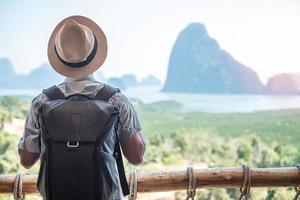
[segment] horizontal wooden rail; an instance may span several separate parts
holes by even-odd
[[[158,192],[167,191],[186,190],[188,185],[188,179],[186,170],[180,171],[172,171],[156,173],[138,173],[138,181],[137,192]],[[197,183],[197,188],[219,188],[240,187],[243,182],[243,172],[242,167],[224,167],[221,168],[194,169]],[[300,170],[295,167],[283,167],[279,168],[251,168],[252,178],[252,187],[292,187],[300,185]],[[15,176],[11,175],[0,175],[0,193],[13,193],[13,188]],[[23,191],[26,193],[37,193],[36,183],[37,179],[37,175],[25,175],[23,178]],[[126,178],[129,182],[129,177]]]

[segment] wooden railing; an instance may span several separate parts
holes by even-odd
[[[170,171],[155,173],[145,173],[139,172],[137,176],[138,177],[137,184],[137,192],[156,192],[167,191],[186,190],[188,185],[189,180],[186,171],[182,170],[183,171]],[[242,167],[224,167],[220,168],[194,169],[196,182],[196,188],[218,188],[241,187],[244,180]],[[282,167],[280,168],[251,168],[251,187],[296,187],[300,185],[300,170],[295,167]],[[0,175],[0,193],[11,193],[13,192],[15,177],[14,175]],[[23,182],[22,191],[25,193],[37,193],[36,183],[37,179],[37,175],[25,175],[23,178]],[[126,178],[129,182],[129,177]]]

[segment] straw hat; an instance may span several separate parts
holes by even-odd
[[[48,45],[48,58],[50,63],[54,70],[63,75],[67,77],[74,78],[80,78],[88,75],[96,71],[104,62],[106,58],[107,54],[107,41],[105,35],[99,26],[94,22],[90,19],[82,16],[71,16],[61,21],[55,28],[50,37]]]

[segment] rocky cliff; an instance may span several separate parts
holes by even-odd
[[[283,74],[279,74],[274,76],[269,79],[265,88],[265,93],[268,94],[280,95],[285,94],[300,94],[300,74],[284,73]]]
[[[185,28],[179,35],[173,47],[169,61],[167,77],[162,91],[171,92],[207,93],[239,94],[248,93],[255,94],[263,92],[263,86],[255,72],[239,62],[235,59],[227,52],[221,49],[217,41],[209,36],[204,25],[197,23],[192,23]]]

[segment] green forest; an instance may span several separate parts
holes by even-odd
[[[251,167],[266,167],[295,166],[300,160],[299,147],[298,142],[300,138],[300,109],[255,112],[251,113],[219,113],[185,112],[179,103],[172,101],[164,101],[147,104],[135,99],[131,99],[142,122],[147,146],[143,165],[137,166],[132,166],[125,162],[127,174],[131,169],[137,169],[142,172],[158,172],[162,169],[166,170],[183,169],[191,165],[195,168],[202,167],[237,166],[245,163]],[[38,163],[30,170],[21,169],[18,163],[17,144],[22,132],[22,127],[18,129],[8,128],[16,122],[24,122],[30,105],[30,97],[19,97],[7,96],[0,98],[0,174],[14,174],[21,170],[26,173],[37,174],[38,170]],[[258,189],[252,188],[250,199],[259,200],[271,200],[292,199],[295,193],[293,188],[268,188]],[[236,187],[226,189],[197,189],[197,200],[222,200],[237,199],[239,191]],[[176,199],[185,199],[186,191],[176,192]],[[12,195],[3,195],[0,200],[12,199]],[[29,195],[26,199],[38,199],[38,197]]]

